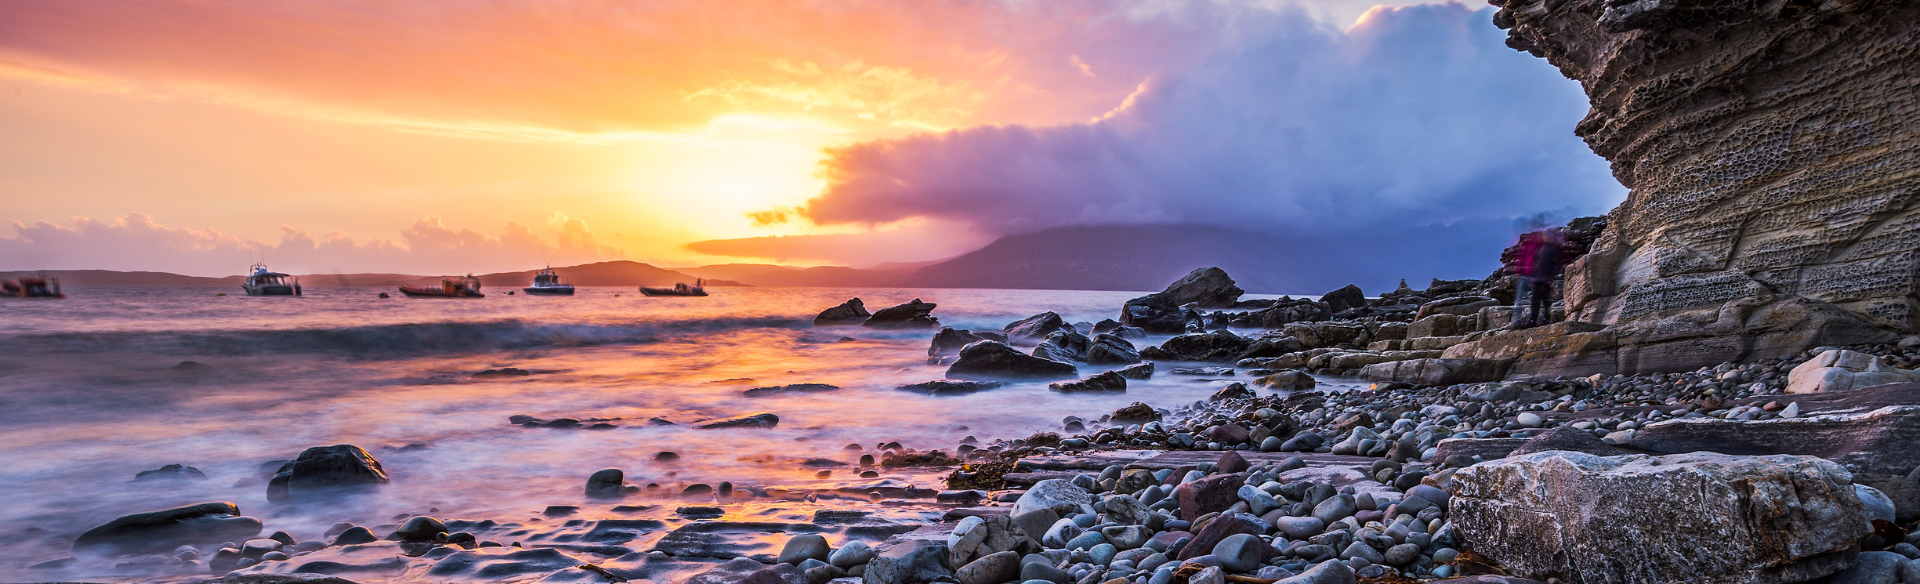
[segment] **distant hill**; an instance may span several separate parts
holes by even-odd
[[[59,280],[62,286],[162,286],[185,287],[239,287],[243,278],[239,276],[216,278],[190,276],[161,272],[148,272],[142,271],[126,272],[103,270],[46,270],[45,275]],[[0,272],[0,279],[13,280],[36,272]]]
[[[859,269],[837,266],[814,267],[804,268],[766,264],[725,264],[681,269],[680,271],[706,278],[722,278],[739,281],[754,286],[781,287],[890,287],[895,286],[914,271],[913,267],[884,269]]]
[[[1159,290],[1197,267],[1220,266],[1250,293],[1318,295],[1354,282],[1369,292],[1391,290],[1402,277],[1417,289],[1433,278],[1480,278],[1498,266],[1499,253],[1510,235],[1502,222],[1493,226],[1419,227],[1340,237],[1287,238],[1273,235],[1204,225],[1071,226],[1003,237],[976,251],[917,270],[899,283],[906,287],[1103,290]]]

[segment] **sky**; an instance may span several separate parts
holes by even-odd
[[[767,261],[858,266],[949,258],[1006,235],[1066,225],[1192,223],[1335,237],[1423,225],[1544,213],[1567,216],[1603,213],[1626,193],[1571,131],[1587,108],[1579,88],[1541,61],[1506,48],[1486,6],[1453,3],[1389,5],[1341,0],[596,1],[17,0],[0,4],[0,239],[0,269],[118,269],[228,276],[259,260],[285,272],[465,273],[627,258],[668,266]]]

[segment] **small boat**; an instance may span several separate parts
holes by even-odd
[[[462,278],[451,278],[443,279],[441,287],[436,287],[403,285],[398,288],[403,294],[410,298],[483,298],[484,294],[480,291],[481,285],[478,279],[470,274]]]
[[[573,295],[575,291],[573,286],[563,278],[557,275],[550,266],[536,273],[530,286],[522,290],[529,295]]]
[[[0,297],[20,298],[62,299],[66,298],[57,279],[46,276],[44,272],[36,272],[34,275],[21,277],[15,281],[0,283]]]
[[[640,291],[646,296],[709,296],[704,290],[704,279],[698,279],[695,285],[690,286],[684,283],[676,283],[672,288],[656,287],[641,287]]]
[[[302,290],[298,280],[286,274],[269,271],[265,265],[257,263],[251,266],[250,272],[243,282],[242,287],[249,296],[302,296]]]

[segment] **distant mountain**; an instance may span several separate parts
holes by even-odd
[[[142,271],[126,272],[103,270],[46,270],[45,275],[59,280],[62,286],[162,286],[185,287],[239,287],[243,278],[239,276],[216,278],[190,276],[161,272],[148,272]],[[13,280],[36,272],[0,272],[0,279]]]
[[[1197,267],[1218,266],[1226,270],[1244,290],[1253,293],[1318,295],[1354,282],[1370,292],[1391,290],[1402,277],[1417,289],[1433,278],[1480,278],[1498,266],[1499,251],[1506,245],[1509,231],[1505,222],[1496,222],[1491,229],[1482,225],[1419,227],[1353,235],[1350,239],[1286,237],[1203,225],[1124,225],[1063,227],[1001,238],[980,249],[940,263],[921,268],[900,282],[905,287],[1112,290],[1157,291]]]
[[[915,267],[860,269],[838,266],[813,267],[805,268],[764,264],[725,264],[680,269],[684,272],[707,278],[724,278],[755,286],[778,287],[892,287],[914,272]]]
[[[676,283],[693,284],[700,276],[656,267],[648,264],[626,260],[619,260],[573,266],[553,268],[559,275],[578,286],[670,286]],[[533,276],[538,270],[487,274],[479,276],[482,286],[523,287],[530,283]],[[740,282],[723,279],[707,279],[706,286],[743,286]]]

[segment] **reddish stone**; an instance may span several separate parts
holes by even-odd
[[[1207,523],[1188,545],[1181,549],[1175,560],[1185,560],[1210,553],[1218,543],[1230,536],[1243,533],[1257,536],[1265,532],[1267,525],[1252,515],[1243,513],[1236,513],[1219,517]],[[1263,558],[1269,558],[1279,553],[1268,545],[1263,552]]]
[[[1229,508],[1238,501],[1237,489],[1244,484],[1244,478],[1233,474],[1217,474],[1184,484],[1177,488],[1174,494],[1180,508],[1181,519],[1192,521],[1207,513],[1223,511]]]
[[[1220,456],[1215,465],[1224,473],[1239,473],[1248,469],[1251,465],[1245,458],[1235,451],[1227,451]]]
[[[1209,436],[1212,441],[1219,442],[1229,445],[1235,445],[1247,443],[1250,439],[1250,434],[1247,429],[1235,423],[1227,423],[1214,428],[1209,432]]]
[[[1181,480],[1185,477],[1187,473],[1198,469],[1190,465],[1177,466],[1172,473],[1170,473],[1163,483],[1167,485],[1178,485]]]

